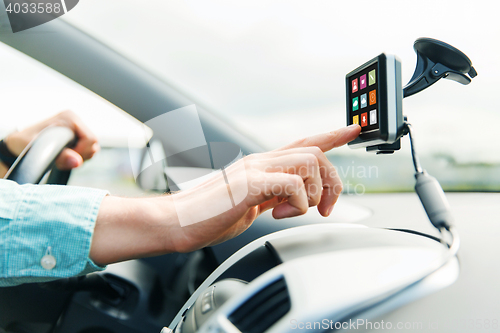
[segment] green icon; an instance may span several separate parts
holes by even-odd
[[[359,107],[358,97],[354,97],[356,98],[353,98],[352,103],[352,111],[356,111],[360,108]]]
[[[369,77],[369,85],[372,85],[376,83],[376,71],[375,69],[371,71],[370,71],[368,75]]]

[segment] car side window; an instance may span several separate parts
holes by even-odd
[[[0,123],[0,138],[4,137],[13,131],[22,129],[54,115],[65,110],[71,110],[78,115],[91,130],[97,135],[102,151],[81,167],[73,171],[69,185],[80,185],[110,189],[112,193],[123,194],[132,194],[139,190],[134,181],[131,170],[131,163],[138,163],[140,154],[140,142],[136,145],[130,141],[131,134],[139,130],[143,133],[144,125],[125,112],[79,84],[56,71],[7,45],[0,43],[0,91],[1,110]]]

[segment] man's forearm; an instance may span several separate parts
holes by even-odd
[[[90,254],[90,258],[97,264],[102,265],[137,258],[163,254],[175,251],[175,246],[171,237],[171,229],[178,225],[176,211],[170,196],[164,196],[152,198],[123,198],[108,196],[102,201],[96,221]]]
[[[9,145],[9,137],[3,138],[5,139],[0,140],[0,178],[4,177],[8,171],[10,167],[19,153],[14,153]]]
[[[8,170],[7,166],[2,162],[0,160],[0,178],[3,178],[7,172]]]

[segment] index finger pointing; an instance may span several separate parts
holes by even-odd
[[[307,147],[316,146],[320,148],[324,153],[334,148],[342,146],[355,139],[359,134],[361,130],[361,126],[354,124],[347,127],[342,128],[334,131],[313,136],[296,141],[292,143],[281,148],[277,149],[278,151],[288,149],[302,147]]]

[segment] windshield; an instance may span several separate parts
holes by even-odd
[[[430,37],[442,40],[460,49],[469,56],[479,74],[468,87],[443,79],[428,90],[404,100],[404,113],[416,129],[416,142],[423,166],[440,180],[445,190],[500,191],[500,150],[495,132],[500,119],[496,100],[499,74],[497,62],[500,36],[496,14],[489,2],[449,1],[420,1],[416,2],[384,1],[375,4],[371,1],[246,1],[177,1],[149,0],[145,3],[128,0],[85,0],[63,18],[103,42],[205,106],[267,149],[273,149],[299,138],[345,126],[345,74],[382,52],[394,54],[401,58],[403,82],[408,82],[415,68],[416,56],[413,50],[413,41],[419,37]],[[361,149],[339,148],[328,154],[345,180],[346,192],[367,191],[410,191],[414,183],[408,139],[402,139],[402,149],[391,156],[372,155]]]

